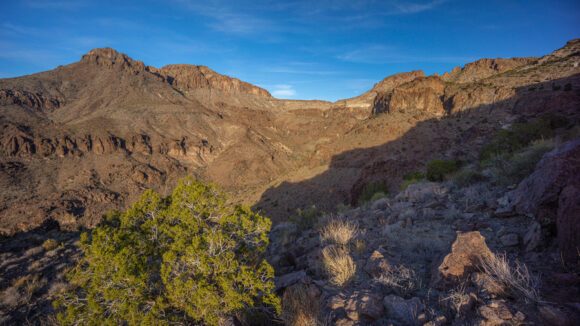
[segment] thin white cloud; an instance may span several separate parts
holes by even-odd
[[[54,1],[50,0],[28,0],[21,2],[26,6],[33,9],[66,9],[70,10],[82,8],[87,6],[91,3],[89,1],[79,0],[74,0],[69,1],[65,0],[58,0]]]
[[[407,1],[393,1],[391,2],[396,10],[392,13],[399,14],[412,14],[430,10],[446,2],[448,0],[435,0],[425,3],[419,3]]]
[[[404,63],[425,62],[450,63],[467,62],[475,60],[477,59],[475,57],[453,56],[420,56],[412,55],[400,52],[398,49],[380,44],[371,44],[357,47],[356,49],[344,51],[336,56],[337,59],[347,62],[371,64],[381,64]]]
[[[296,95],[296,91],[292,88],[294,87],[290,85],[279,84],[281,85],[276,85],[272,87],[274,88],[271,92],[271,94],[275,97],[281,98],[285,98],[292,97]]]
[[[261,69],[265,72],[272,73],[285,73],[290,74],[313,75],[334,75],[339,73],[335,71],[314,70],[310,69],[297,69],[292,67],[280,66],[276,66],[274,67],[265,67]]]

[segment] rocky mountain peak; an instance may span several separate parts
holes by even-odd
[[[420,70],[415,70],[413,71],[400,73],[388,76],[380,82],[374,85],[373,90],[380,92],[387,92],[404,83],[409,82],[419,77],[425,77],[424,71]]]
[[[110,68],[124,69],[128,69],[134,71],[141,71],[145,70],[145,66],[142,61],[134,60],[125,54],[119,52],[109,47],[90,50],[87,54],[83,55],[81,59],[81,63],[98,66]]]

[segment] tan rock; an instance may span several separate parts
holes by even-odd
[[[473,271],[474,271],[479,259],[484,257],[493,255],[485,243],[485,238],[481,235],[479,231],[464,233],[458,233],[456,239],[451,247],[451,252],[443,257],[436,265],[432,273],[431,285],[435,288],[444,290],[452,287],[465,278]]]

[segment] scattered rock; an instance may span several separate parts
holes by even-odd
[[[410,202],[418,202],[427,200],[432,199],[438,195],[444,192],[440,184],[436,183],[425,183],[421,184],[415,184],[409,185],[405,191],[404,195],[406,199]]]
[[[538,247],[541,242],[541,236],[542,238],[541,230],[541,226],[537,221],[536,223],[535,221],[530,224],[526,233],[523,238],[523,242],[526,251],[532,251],[536,248]]]
[[[451,252],[444,257],[435,267],[432,273],[432,277],[431,284],[434,288],[442,290],[449,289],[453,287],[460,281],[465,279],[470,272],[474,270],[476,265],[481,257],[492,256],[493,254],[486,245],[485,238],[481,235],[479,231],[464,233],[458,233],[457,238],[451,247]]]
[[[388,295],[383,300],[383,304],[385,308],[387,316],[391,318],[395,319],[405,324],[414,324],[415,322],[416,316],[420,315],[424,310],[424,306],[419,298],[416,297],[406,300],[401,297],[394,295]]]
[[[580,321],[578,314],[569,309],[565,307],[558,307],[551,305],[545,304],[538,306],[538,314],[540,318],[546,325],[555,326],[568,326],[579,325]]]
[[[339,309],[345,307],[346,301],[345,299],[338,295],[336,295],[332,297],[328,300],[327,307],[333,310]]]
[[[384,274],[392,269],[392,268],[385,256],[380,252],[375,250],[367,261],[364,267],[364,271],[372,277],[377,278]]]
[[[447,324],[447,318],[444,316],[437,316],[432,320],[428,322],[423,324],[423,326],[443,326]]]
[[[365,291],[363,292],[355,291],[353,295],[346,301],[345,310],[349,318],[355,321],[371,322],[381,317],[383,313],[384,309],[381,296],[374,293]]]
[[[371,209],[374,210],[385,210],[388,206],[388,199],[386,198],[382,198],[377,200],[372,204]]]
[[[401,229],[406,225],[406,222],[404,221],[400,221],[394,224],[386,225],[385,225],[382,230],[383,237],[384,236],[389,236]]]
[[[517,246],[519,243],[519,238],[517,234],[513,233],[508,233],[510,234],[506,234],[500,237],[501,244],[507,247]]]
[[[287,287],[296,283],[305,277],[306,277],[306,273],[303,269],[299,271],[295,272],[280,276],[281,277],[276,277],[275,280],[276,290],[282,289]]]

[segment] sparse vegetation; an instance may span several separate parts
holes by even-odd
[[[505,254],[500,254],[481,258],[481,268],[494,287],[502,290],[501,294],[505,296],[510,294],[516,296],[523,296],[527,301],[537,302],[539,299],[539,279],[535,276],[531,274],[526,265],[516,261],[512,266],[509,262]]]
[[[425,181],[425,174],[420,171],[414,171],[414,172],[407,174],[406,173],[403,177],[403,181],[401,185],[401,190],[405,190],[409,185],[413,184],[417,184]]]
[[[555,147],[554,140],[539,140],[534,142],[529,146],[512,155],[506,153],[495,156],[481,163],[484,168],[489,168],[497,180],[502,184],[506,185],[517,184],[534,171],[536,165],[540,160],[544,154],[552,150]]]
[[[496,133],[493,138],[482,150],[480,156],[480,160],[484,161],[493,157],[505,154],[511,154],[531,143],[532,141],[540,139],[546,139],[552,137],[554,133],[551,125],[551,121],[547,119],[540,119],[535,123],[514,123],[508,130],[501,130]]]
[[[363,190],[363,191],[359,199],[359,203],[364,203],[368,202],[372,199],[375,194],[380,193],[383,197],[387,195],[388,193],[388,186],[383,182],[379,182],[375,183],[367,184]]]
[[[354,278],[356,271],[356,265],[347,250],[331,245],[329,245],[322,249],[322,257],[325,270],[330,279],[331,283],[340,287],[346,285]]]
[[[476,183],[484,180],[484,177],[481,172],[476,169],[472,168],[464,168],[459,171],[453,176],[453,180],[456,185],[463,188],[464,187],[472,185]]]
[[[358,232],[358,225],[346,219],[342,219],[337,217],[330,216],[327,221],[320,231],[320,235],[322,243],[329,243],[334,244],[342,248],[347,248],[351,241],[356,235]]]
[[[225,205],[225,196],[213,185],[206,185],[186,177],[167,199],[150,190],[146,191],[130,210],[122,214],[113,214],[99,227],[81,236],[81,245],[86,254],[69,276],[73,288],[55,301],[60,323],[67,325],[77,324],[80,320],[85,324],[153,324],[198,323],[216,325],[229,315],[279,311],[279,300],[273,293],[273,269],[261,256],[267,247],[270,221],[244,207],[230,207]]]
[[[286,325],[293,326],[316,326],[321,324],[318,319],[319,307],[319,303],[303,284],[297,284],[286,289],[282,298],[282,312],[281,316]]]
[[[296,211],[296,215],[289,217],[289,221],[293,223],[301,230],[305,230],[313,228],[317,225],[318,221],[324,214],[323,212],[317,209],[315,205],[314,205],[309,208],[303,210],[299,208]]]
[[[50,251],[57,248],[58,247],[58,243],[55,239],[49,238],[43,242],[42,246],[46,251]]]
[[[394,266],[387,271],[382,274],[377,280],[380,283],[392,289],[396,293],[400,295],[406,295],[410,293],[417,288],[418,284],[417,278],[415,273],[413,270],[402,265],[397,265],[399,266]]]
[[[458,170],[457,166],[455,162],[436,159],[428,163],[427,168],[426,176],[427,180],[436,182],[440,182],[444,180],[445,176],[455,172]]]

